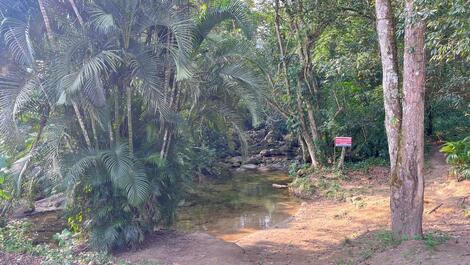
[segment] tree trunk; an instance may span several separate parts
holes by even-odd
[[[288,69],[287,57],[286,56],[284,46],[284,40],[280,27],[280,17],[279,10],[280,12],[279,0],[275,0],[275,27],[278,45],[279,51],[281,56],[282,68],[284,77],[284,81],[289,98],[291,95],[291,90],[289,82]]]
[[[305,145],[304,141],[300,135],[298,137],[299,146],[300,144],[302,152],[302,157],[303,163],[307,163],[307,152],[306,148],[307,149]]]
[[[167,144],[169,137],[169,130],[167,129],[165,129],[164,134],[163,140],[160,153],[160,158],[163,159],[165,158],[165,156]]]
[[[45,5],[45,1],[43,0],[38,0],[38,4],[42,15],[45,26],[46,32],[48,39],[52,44],[53,41],[53,32],[51,27],[49,18],[46,11]]]
[[[297,95],[297,106],[298,118],[301,126],[302,136],[307,146],[307,149],[311,160],[311,164],[312,168],[318,168],[319,164],[318,163],[316,152],[315,144],[312,137],[309,133],[309,128],[308,130],[307,124],[304,117],[303,102],[302,96],[301,93],[301,83],[300,78],[298,78],[297,83],[297,89],[296,93]]]
[[[316,120],[315,118],[312,104],[307,99],[306,103],[307,109],[307,115],[310,127],[310,129],[313,141],[314,141],[316,150],[318,152],[319,149],[318,144],[319,140],[319,136],[317,126]]]
[[[126,83],[126,89],[127,109],[127,113],[128,121],[127,119],[128,125],[128,141],[129,149],[132,156],[133,154],[134,147],[133,144],[133,130],[132,111],[132,89],[130,85],[127,81]]]
[[[392,179],[392,194],[391,199],[392,221],[392,231],[397,238],[413,238],[417,236],[422,236],[422,228],[424,185],[424,118],[425,84],[425,49],[424,45],[425,35],[425,24],[414,10],[414,0],[407,0],[405,6],[406,16],[405,27],[403,77],[403,116],[401,138],[397,170],[398,174],[396,179]]]
[[[82,18],[76,5],[74,0],[69,0],[69,4],[70,3],[77,18],[81,26],[84,27],[84,23],[83,18]]]
[[[109,120],[107,125],[108,127],[109,140],[109,144],[110,148],[112,146],[114,142],[113,131],[111,121]]]
[[[90,149],[91,147],[91,142],[82,116],[78,105],[75,101],[72,100],[72,104],[76,115],[83,135],[88,148]]]
[[[91,120],[91,124],[93,136],[94,141],[95,145],[95,149],[98,150],[99,150],[99,144],[98,133],[96,127],[96,122],[94,117],[92,115]]]
[[[402,116],[398,72],[398,64],[395,40],[395,31],[392,6],[390,0],[376,0],[377,25],[377,29],[380,48],[383,72],[383,90],[384,98],[385,120],[385,126],[387,135],[391,169],[392,175],[396,175],[396,165],[397,163]]]
[[[116,144],[117,143],[119,142],[120,134],[120,116],[119,111],[120,103],[119,99],[120,95],[119,90],[116,86],[116,89],[114,97],[114,124]]]

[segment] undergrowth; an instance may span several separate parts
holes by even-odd
[[[324,168],[314,172],[308,171],[302,171],[301,169],[297,176],[289,186],[290,190],[295,196],[306,199],[311,199],[315,196],[321,196],[332,199],[341,200],[345,200],[345,192],[340,183],[341,180],[345,180],[347,177],[342,171],[335,168]]]
[[[66,229],[61,233],[56,234],[54,238],[57,242],[57,246],[48,244],[34,245],[31,236],[31,223],[22,221],[11,221],[4,227],[0,228],[0,250],[5,252],[12,253],[29,254],[41,257],[43,265],[73,265],[90,264],[109,265],[113,264],[112,260],[107,254],[99,252],[82,252],[76,251],[76,250],[80,243],[75,240],[76,235]]]

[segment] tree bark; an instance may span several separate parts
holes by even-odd
[[[38,4],[42,15],[45,26],[46,32],[48,39],[52,44],[53,42],[53,33],[49,18],[46,11],[45,5],[45,1],[43,0],[38,0]]]
[[[304,141],[300,135],[298,137],[299,146],[300,144],[302,152],[302,157],[303,163],[306,163],[307,161],[307,152],[306,147]]]
[[[311,167],[314,168],[318,168],[319,164],[317,158],[315,143],[314,143],[312,135],[310,135],[308,126],[304,116],[303,103],[303,99],[301,93],[301,80],[299,77],[297,80],[297,92],[296,90],[297,98],[297,106],[298,118],[301,126],[302,136],[304,139],[311,161]]]
[[[114,96],[114,121],[115,137],[116,143],[118,143],[120,138],[120,114],[119,112],[120,102],[119,100],[120,94],[119,90],[116,86],[116,90]]]
[[[86,143],[88,148],[90,149],[91,147],[91,142],[82,116],[78,105],[75,101],[72,100],[72,104],[76,115]]]
[[[284,44],[283,45],[284,41],[280,27],[280,11],[279,0],[275,0],[275,27],[278,45],[279,50],[281,57],[282,68],[284,77],[284,81],[289,98],[291,95],[291,90],[289,82],[288,71],[288,65],[287,58],[285,53]]]
[[[83,18],[82,18],[76,5],[74,0],[69,0],[69,4],[70,3],[77,18],[81,26],[84,27],[84,23]]]
[[[133,130],[132,111],[132,89],[130,85],[127,81],[126,84],[126,96],[127,102],[126,100],[127,106],[127,113],[128,121],[127,119],[128,125],[128,140],[129,150],[132,156],[133,154],[134,149],[133,142]]]
[[[392,175],[396,175],[396,164],[397,164],[402,115],[398,73],[398,63],[396,46],[395,41],[395,31],[392,6],[390,0],[376,0],[377,28],[382,63],[383,75],[383,87],[385,118],[385,126],[387,135],[391,169]]]
[[[405,6],[406,15],[405,28],[403,76],[403,116],[400,153],[398,161],[398,175],[396,181],[392,180],[392,195],[391,199],[392,221],[392,230],[395,236],[401,238],[405,237],[410,238],[417,236],[422,236],[422,228],[424,185],[424,118],[425,84],[425,49],[424,45],[425,35],[425,25],[414,10],[414,0],[407,0]]]
[[[91,119],[91,124],[93,136],[95,147],[96,150],[99,150],[99,144],[98,133],[96,127],[96,122],[95,117],[92,116]]]
[[[391,168],[391,197],[390,204],[392,215],[392,231],[396,238],[411,238],[422,235],[423,198],[424,194],[424,123],[425,79],[425,53],[424,42],[425,24],[415,13],[413,0],[406,0],[405,9],[406,13],[405,30],[405,38],[403,74],[403,100],[400,99],[396,50],[394,37],[395,31],[393,21],[393,13],[390,0],[376,0],[377,25],[383,70],[383,81],[385,114],[385,121],[388,140]]]

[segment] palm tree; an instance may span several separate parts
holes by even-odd
[[[235,41],[219,41],[209,33],[224,20],[233,19],[244,30],[246,37],[251,34],[246,8],[237,0],[227,5],[210,7],[204,16],[194,18],[192,7],[179,1],[155,1],[99,0],[86,2],[86,12],[80,13],[74,1],[69,0],[74,16],[54,17],[54,22],[61,26],[60,30],[53,32],[42,1],[40,6],[32,5],[32,0],[0,0],[2,19],[0,30],[2,40],[15,62],[8,77],[0,78],[0,129],[3,148],[16,156],[17,191],[23,190],[25,180],[32,184],[35,178],[31,168],[40,168],[40,178],[47,177],[59,189],[66,189],[77,199],[76,210],[85,213],[91,209],[98,214],[86,217],[92,221],[92,241],[106,249],[116,247],[121,242],[128,244],[138,243],[146,229],[150,230],[157,222],[170,222],[184,187],[186,176],[194,166],[188,158],[189,149],[182,146],[188,136],[182,129],[192,123],[221,119],[230,127],[241,132],[241,122],[236,113],[246,107],[256,114],[256,108],[250,102],[259,96],[258,90],[263,86],[257,74],[242,55],[243,47],[236,45]],[[30,31],[31,18],[25,15],[29,13],[42,14],[49,40],[54,39],[54,49],[43,43],[43,31]],[[23,147],[23,139],[13,140],[19,130],[26,132],[35,132],[32,146]],[[119,142],[122,136],[127,137],[127,143]],[[221,115],[214,117],[215,111],[220,111]],[[79,26],[72,22],[76,16]]]

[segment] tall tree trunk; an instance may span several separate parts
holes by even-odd
[[[48,39],[52,44],[53,42],[53,32],[51,27],[49,18],[46,11],[45,4],[45,0],[38,0],[38,4],[42,15],[46,30],[46,32]]]
[[[377,28],[383,71],[383,87],[385,118],[385,126],[387,135],[391,169],[392,175],[396,177],[396,168],[398,156],[400,135],[402,116],[398,72],[398,63],[396,46],[395,41],[395,31],[392,6],[390,0],[376,0]]]
[[[288,69],[288,64],[284,46],[284,40],[280,27],[280,11],[279,0],[275,0],[275,27],[278,45],[279,50],[281,58],[283,75],[284,75],[284,81],[289,98],[291,95],[291,90],[289,82]]]
[[[307,149],[304,142],[303,138],[299,135],[298,138],[299,145],[301,146],[302,154],[302,159],[305,164],[307,161],[307,152],[306,148]]]
[[[412,238],[416,236],[422,236],[423,199],[424,195],[424,112],[425,90],[425,49],[424,45],[425,37],[425,24],[421,19],[414,9],[414,0],[407,0],[405,6],[406,16],[405,27],[403,77],[403,117],[399,159],[398,160],[398,178],[392,182],[391,211],[392,209],[392,230],[395,236]]]
[[[79,22],[82,27],[84,26],[84,22],[82,17],[81,16],[77,7],[74,0],[69,0],[69,4],[70,3],[77,18]]]
[[[127,81],[126,83],[126,96],[127,102],[126,100],[127,106],[127,113],[128,121],[127,119],[128,125],[128,141],[129,149],[132,156],[133,154],[134,149],[133,142],[133,130],[132,111],[132,89],[130,85]]]
[[[319,139],[319,135],[317,127],[317,123],[315,118],[314,113],[313,107],[310,101],[308,100],[306,101],[307,111],[307,115],[310,127],[310,129],[313,141],[314,141],[316,150],[318,153],[319,148],[318,145]]]
[[[95,147],[96,150],[99,150],[99,144],[98,133],[96,127],[96,122],[95,117],[92,116],[91,119],[91,124],[93,136]]]
[[[303,102],[301,94],[301,82],[299,78],[297,81],[298,82],[297,87],[297,109],[299,121],[301,126],[302,136],[307,146],[307,149],[311,160],[311,164],[312,168],[318,168],[319,164],[318,163],[315,146],[315,144],[311,135],[309,134],[307,124],[305,120],[303,108]]]
[[[116,89],[114,96],[114,121],[115,137],[116,143],[118,143],[120,138],[120,112],[119,114],[120,103],[119,99],[120,95],[119,89],[117,86]]]
[[[400,100],[397,60],[394,36],[393,13],[390,0],[376,0],[377,25],[383,70],[383,80],[385,115],[385,121],[388,140],[391,168],[391,196],[390,205],[392,213],[392,230],[396,238],[422,236],[423,199],[424,193],[424,104],[425,82],[425,62],[424,39],[425,26],[413,9],[413,0],[406,0],[405,44],[403,78],[403,101]]]
[[[88,148],[91,148],[91,142],[87,131],[86,128],[84,120],[80,112],[80,110],[78,104],[74,101],[72,99],[72,104],[77,118],[83,135]]]
[[[107,126],[108,126],[109,142],[109,143],[110,148],[113,144],[114,143],[113,130],[111,121],[109,119]]]

